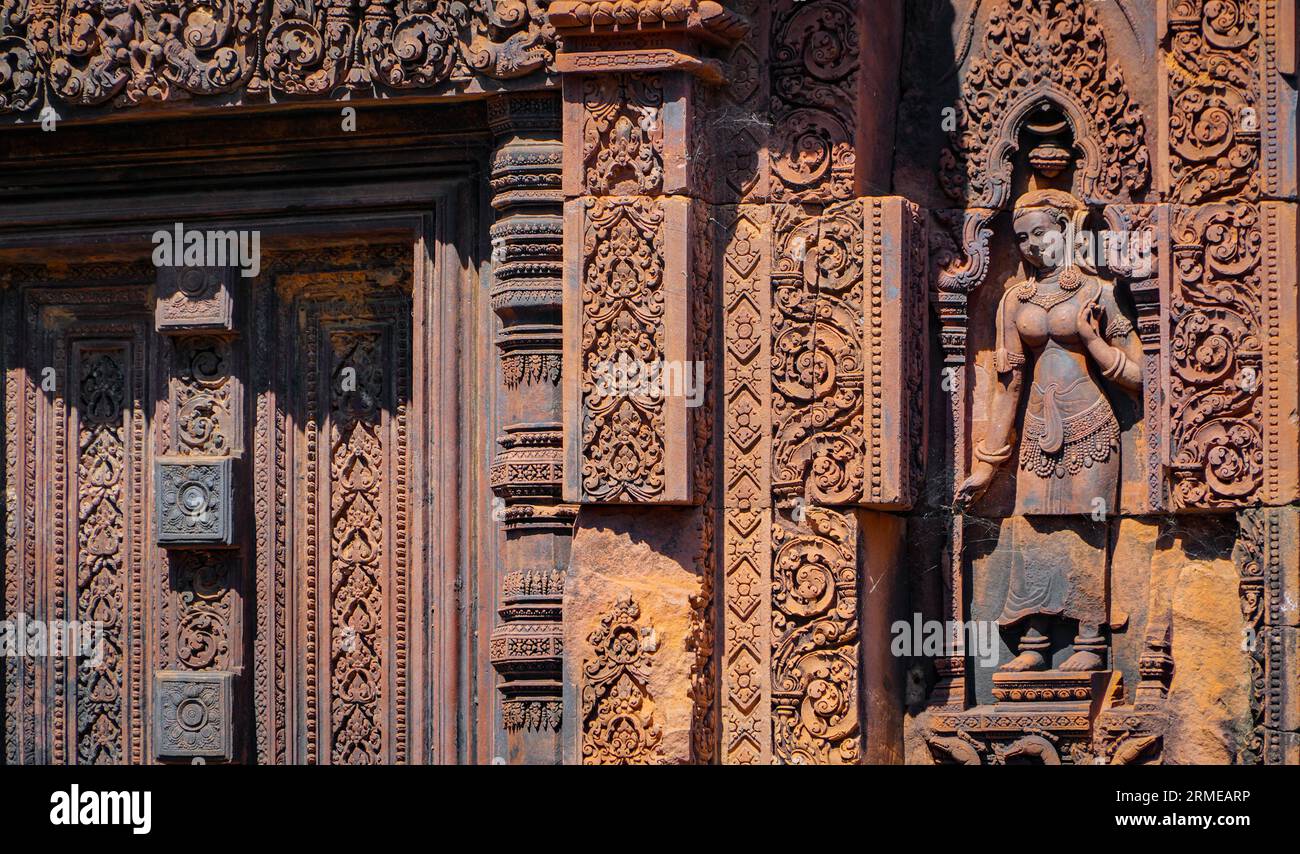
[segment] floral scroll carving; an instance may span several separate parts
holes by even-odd
[[[1266,169],[1261,157],[1261,127],[1277,108],[1265,103],[1267,84],[1275,74],[1272,52],[1263,51],[1260,27],[1275,27],[1275,3],[1171,1],[1166,51],[1169,98],[1169,159],[1172,202],[1172,277],[1169,300],[1169,402],[1171,494],[1175,508],[1209,509],[1237,507],[1258,497],[1271,500],[1289,488],[1279,478],[1293,454],[1278,445],[1290,426],[1284,417],[1281,341],[1271,332],[1283,326],[1282,274],[1277,260],[1294,241],[1294,218],[1274,204],[1261,201]]]
[[[594,658],[584,660],[582,667],[581,707],[583,712],[582,731],[582,760],[584,764],[606,765],[661,764],[664,759],[660,746],[662,735],[649,685],[651,668],[658,643],[653,627],[640,625],[641,607],[628,595],[618,600],[588,638],[594,653]]]
[[[547,68],[553,62],[555,35],[541,0],[369,0],[363,4],[346,0],[74,0],[70,2],[6,0],[0,10],[0,114],[29,111],[50,100],[74,106],[129,106],[145,102],[235,93],[252,95],[329,96],[341,91],[381,92],[455,85],[481,77],[503,81]]]
[[[853,764],[860,760],[861,747],[858,696],[859,671],[856,530],[850,518],[833,510],[809,507],[803,525],[793,525],[779,518],[773,529],[772,677],[774,756],[782,762],[796,764]]]
[[[175,381],[173,392],[177,433],[176,441],[178,454],[220,456],[230,452],[235,440],[235,382],[231,375],[231,355],[229,341],[215,337],[196,336],[179,338],[175,341],[174,360]]]
[[[649,500],[664,489],[664,400],[646,395],[598,395],[595,378],[602,365],[617,364],[621,355],[643,365],[664,359],[664,255],[663,214],[658,201],[640,197],[586,200],[587,220],[584,232],[585,273],[582,284],[583,316],[581,346],[584,362],[582,390],[584,405],[581,438],[584,451],[581,473],[584,492],[594,500]]]
[[[663,128],[659,116],[664,104],[663,82],[659,75],[592,75],[582,80],[584,113],[583,150],[587,191],[593,195],[622,194],[653,194],[662,190],[664,177],[663,156]]]
[[[774,23],[772,45],[773,136],[771,141],[774,200],[786,202],[849,198],[853,194],[856,165],[855,133],[860,44],[853,3],[837,2],[796,3],[779,13]]]
[[[1077,190],[1087,201],[1110,201],[1141,193],[1150,181],[1150,156],[1145,143],[1145,126],[1139,106],[1128,94],[1121,72],[1109,59],[1104,31],[1093,9],[1086,3],[1054,3],[1043,0],[1006,0],[993,9],[984,32],[983,52],[972,60],[963,78],[963,96],[957,107],[957,125],[941,160],[940,183],[947,196],[969,207],[1001,208],[1009,200],[1011,163],[1008,156],[1020,121],[1046,97],[1065,107],[1084,158]]]
[[[176,578],[175,606],[177,611],[176,663],[182,668],[189,670],[228,669],[235,597],[230,585],[235,582],[234,561],[229,553],[202,551],[176,552],[174,567]]]

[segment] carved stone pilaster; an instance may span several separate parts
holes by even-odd
[[[677,674],[657,700],[665,717],[689,736],[642,750],[628,761],[714,762],[718,755],[719,722],[714,579],[719,522],[714,459],[717,294],[715,281],[719,193],[735,201],[748,165],[743,151],[726,176],[715,176],[713,118],[731,47],[751,30],[747,19],[712,0],[612,4],[582,0],[557,0],[548,10],[563,44],[555,66],[565,75],[565,375],[564,379],[565,499],[585,505],[695,505],[699,512],[664,511],[663,518],[690,525],[675,532],[692,569],[686,611],[662,611],[662,600],[644,599],[644,619],[667,637],[681,631],[681,641],[666,640],[663,674]],[[596,563],[575,565],[576,595],[566,598],[566,617],[584,626],[569,654],[574,663],[600,656],[590,629],[625,591]],[[571,697],[582,728],[572,753],[586,762],[607,761],[589,745],[603,736],[599,676],[584,669],[579,694]],[[742,691],[743,716],[751,717],[763,690]],[[763,756],[761,738],[743,746],[745,756]],[[600,536],[580,520],[576,541]],[[652,583],[670,588],[673,562]],[[756,521],[752,513],[738,524],[748,527]]]
[[[565,37],[557,66],[564,73],[566,140],[564,182],[566,205],[566,303],[574,309],[566,317],[565,431],[567,437],[565,499],[586,504],[701,504],[711,488],[697,461],[707,456],[708,431],[699,428],[710,407],[705,385],[705,337],[711,334],[712,222],[708,209],[715,192],[708,120],[714,85],[723,79],[722,65],[709,51],[730,43],[749,29],[748,21],[715,2],[631,3],[617,11],[605,3],[561,0],[550,7],[551,21]]]
[[[503,324],[498,339],[504,407],[499,449],[492,466],[491,482],[499,507],[493,517],[504,524],[506,540],[500,587],[499,623],[490,642],[491,660],[501,678],[502,718],[512,762],[549,763],[559,762],[558,741],[561,725],[561,596],[575,509],[559,503],[563,441],[560,422],[562,249],[560,102],[554,93],[502,96],[489,102],[490,119],[497,141],[492,166],[492,203],[498,217],[491,230],[493,270],[491,306]]]

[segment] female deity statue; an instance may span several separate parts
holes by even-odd
[[[1018,199],[1012,216],[1016,237],[1028,277],[1008,287],[997,308],[994,365],[999,379],[993,388],[987,432],[976,446],[971,474],[958,489],[958,503],[968,505],[985,492],[999,467],[1013,456],[1013,428],[1028,373],[1029,393],[1020,435],[1015,514],[1027,516],[1082,514],[1112,508],[1117,500],[1120,428],[1107,391],[1108,382],[1128,390],[1140,390],[1140,348],[1131,324],[1118,307],[1112,285],[1076,264],[1076,235],[1081,234],[1088,211],[1082,202],[1061,190],[1034,190]],[[1100,628],[1106,622],[1105,553],[1081,562],[1078,550],[1058,555],[1060,540],[1042,534],[1042,543],[1028,542],[1013,566],[1009,588],[999,624],[1006,629],[1024,623],[1016,656],[999,669],[1006,671],[1038,670],[1047,667],[1051,620],[1078,621],[1072,654],[1060,667],[1065,671],[1100,670],[1106,646]]]

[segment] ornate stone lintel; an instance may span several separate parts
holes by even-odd
[[[156,757],[161,760],[191,760],[197,758],[228,762],[233,758],[233,673],[226,671],[195,672],[189,671],[157,671],[155,675],[154,696],[154,740]]]

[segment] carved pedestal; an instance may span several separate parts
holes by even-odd
[[[942,763],[1003,765],[1008,764],[1084,764],[1093,762],[1094,727],[1099,719],[1123,699],[1122,675],[1109,670],[1084,673],[1045,671],[1028,673],[996,673],[993,678],[995,703],[959,712],[932,712],[927,741],[937,761]]]

